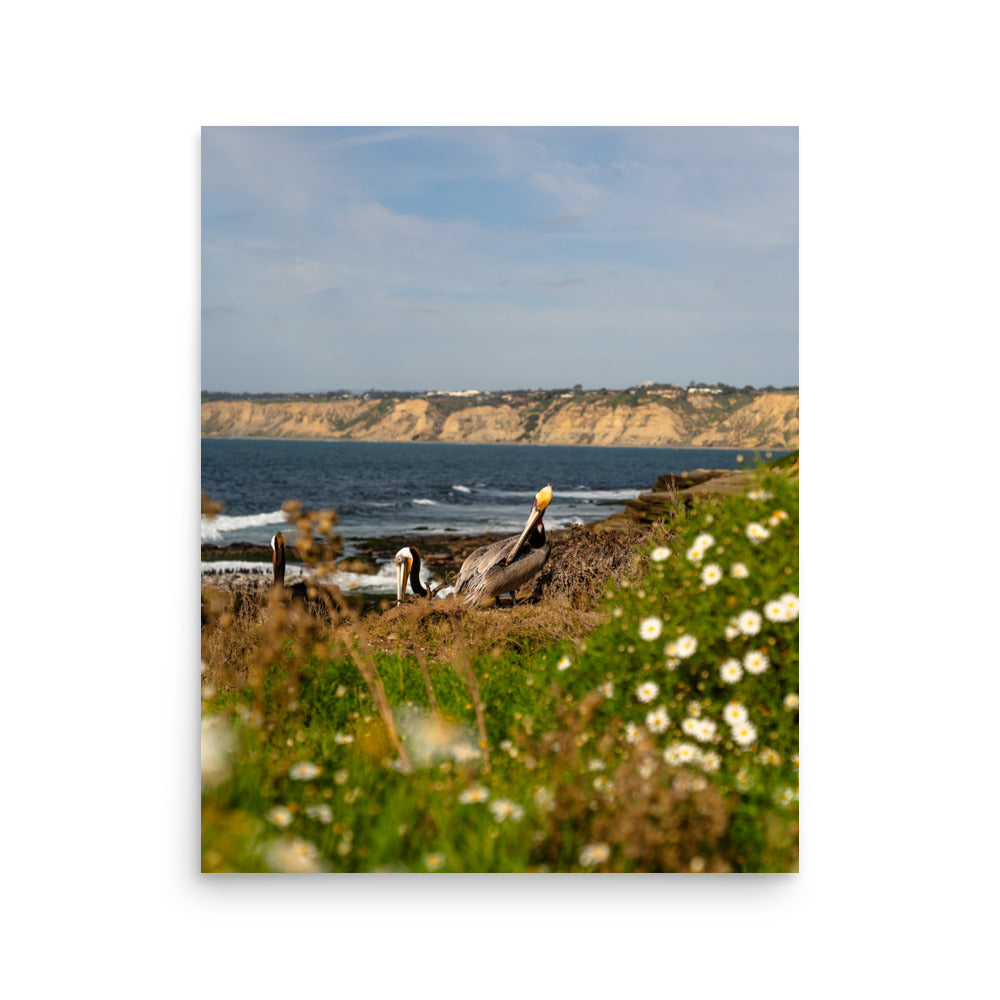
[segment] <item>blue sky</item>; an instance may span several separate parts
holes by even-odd
[[[790,386],[798,380],[798,130],[778,127],[522,128],[206,128],[202,130],[202,387],[209,390],[250,391],[485,389],[555,387],[618,388],[645,380]]]

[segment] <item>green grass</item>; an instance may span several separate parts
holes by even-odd
[[[480,744],[475,696],[463,674],[459,633],[426,649],[425,664],[387,649],[337,646],[287,635],[263,658],[256,679],[240,690],[205,692],[203,758],[218,765],[203,783],[203,870],[450,871],[789,871],[797,869],[798,640],[797,615],[784,621],[769,602],[798,593],[798,481],[760,470],[760,493],[700,504],[686,515],[665,559],[650,558],[639,586],[606,589],[602,623],[582,640],[491,650],[471,660],[486,730],[486,746]],[[726,682],[719,667],[760,651],[768,657],[768,669]],[[365,673],[379,681],[411,768],[404,768]],[[742,704],[757,736],[740,743],[724,717],[727,704]],[[698,560],[688,549],[705,533],[713,538]],[[715,735],[705,739],[684,730],[713,722]],[[754,542],[746,531],[751,523],[762,525],[769,537]],[[713,563],[722,570],[718,582],[706,583],[702,576]],[[319,769],[315,776],[294,777],[304,761]],[[670,718],[665,732],[653,714],[659,708]],[[643,685],[652,682],[659,690],[648,703]],[[737,562],[748,569],[745,579],[731,574]],[[439,710],[431,711],[428,679]]]

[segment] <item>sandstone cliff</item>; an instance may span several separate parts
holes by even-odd
[[[522,443],[572,445],[794,449],[799,447],[798,392],[790,391],[693,395],[680,392],[667,396],[639,391],[617,395],[537,393],[514,399],[493,394],[458,402],[450,397],[371,398],[269,401],[248,399],[202,402],[202,436],[401,441],[444,441],[466,443]]]

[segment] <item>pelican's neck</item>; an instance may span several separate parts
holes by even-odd
[[[533,549],[542,548],[546,542],[545,527],[540,519],[528,537],[528,544]]]
[[[281,589],[284,587],[285,565],[284,544],[280,535],[276,535],[271,541],[274,578],[273,586],[277,589]]]
[[[410,550],[412,557],[412,563],[410,571],[410,584],[414,593],[422,597],[426,597],[428,592],[420,580],[419,574],[421,566],[420,554],[417,548],[411,545]]]

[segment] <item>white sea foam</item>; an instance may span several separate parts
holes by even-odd
[[[642,491],[637,489],[605,490],[591,490],[578,488],[563,494],[564,498],[569,501],[581,500],[604,501],[621,501],[633,499],[639,496]],[[553,499],[553,506],[561,495],[557,492]]]
[[[472,492],[470,488],[466,486],[462,485],[453,485],[451,488],[454,490],[465,493],[470,493]]]
[[[201,523],[201,543],[218,543],[223,541],[223,534],[247,528],[261,527],[271,525],[281,525],[287,523],[287,518],[283,510],[246,515],[229,515],[221,514],[209,520],[202,514]]]
[[[427,505],[437,505],[437,501],[431,499],[421,498],[416,498],[412,500],[412,504]]]
[[[384,563],[378,567],[375,574],[364,574],[348,572],[337,572],[319,577],[320,582],[336,585],[343,592],[356,592],[396,594],[396,577],[395,568],[392,563]],[[201,571],[203,575],[217,573],[227,574],[234,573],[250,573],[271,576],[272,568],[270,563],[233,560],[201,561]],[[286,564],[286,583],[303,577],[305,569],[299,564]],[[421,578],[426,586],[433,582],[433,576],[429,576],[426,572],[421,572]]]
[[[551,530],[558,530],[584,524],[583,520],[577,516],[573,518],[546,518],[547,528]]]

